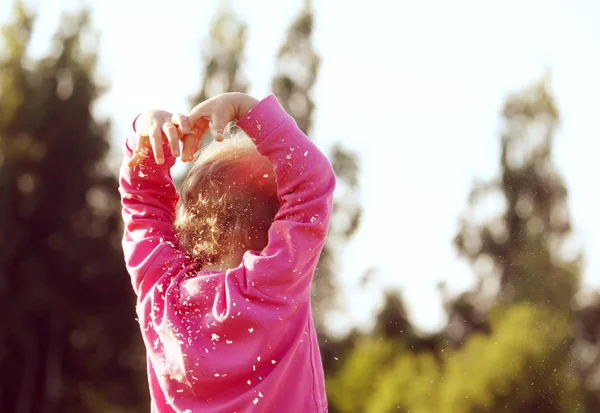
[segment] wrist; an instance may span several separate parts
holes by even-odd
[[[238,116],[238,119],[242,118],[248,114],[260,101],[257,99],[249,95],[244,95],[244,99],[241,105],[240,106],[240,112]]]

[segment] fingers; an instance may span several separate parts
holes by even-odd
[[[180,114],[174,114],[171,119],[171,122],[178,127],[181,132],[182,136],[187,134],[192,133],[191,124],[190,126],[190,121],[187,116]]]
[[[194,135],[198,138],[195,142],[194,151],[194,153],[200,150],[201,145],[204,137],[208,131],[209,127],[209,122],[205,120],[202,124],[198,126],[194,126]]]
[[[195,124],[203,119],[210,119],[210,125],[214,139],[218,141],[223,141],[223,132],[230,121],[236,120],[236,109],[234,103],[232,94],[224,94],[209,99],[197,105],[188,115],[189,120],[194,124]]]
[[[128,162],[128,168],[132,168],[136,166],[146,158],[147,154],[149,145],[149,141],[148,137],[139,137],[136,143],[136,147],[131,157]]]
[[[200,148],[203,139],[205,135],[209,128],[209,123],[207,119],[202,119],[198,124],[194,125],[190,134],[185,136],[182,138],[183,146],[182,157],[182,161],[189,162],[193,160],[194,155]]]
[[[133,168],[139,164],[142,160],[143,158],[144,157],[139,154],[134,152],[132,157],[129,160],[127,164],[129,168]]]
[[[186,116],[178,114],[173,114],[166,111],[152,111],[145,113],[143,117],[139,117],[136,121],[138,136],[137,145],[145,144],[145,148],[137,148],[128,163],[132,165],[136,165],[143,160],[150,149],[152,150],[156,164],[164,164],[165,160],[165,155],[163,147],[165,138],[169,141],[170,152],[174,157],[178,157],[181,153],[181,149],[180,145],[181,137],[192,132],[192,125]],[[140,119],[144,120],[138,125]]]
[[[179,133],[176,126],[172,123],[168,122],[163,124],[162,128],[162,132],[166,135],[168,142],[169,140],[171,152],[173,156],[178,157],[180,153]]]
[[[164,155],[162,145],[162,131],[160,126],[155,124],[150,127],[149,136],[150,143],[153,151],[155,160],[157,164],[164,164]]]
[[[214,139],[218,142],[222,142],[224,138],[223,137],[224,131],[227,125],[230,121],[234,120],[234,112],[231,107],[225,106],[221,104],[216,107],[216,109],[212,114],[210,126],[212,134]]]
[[[184,162],[188,162],[190,158],[191,147],[192,145],[191,143],[195,136],[191,135],[187,135],[182,138],[183,146],[181,160]]]
[[[196,136],[192,134],[186,136],[182,139],[183,143],[182,161],[186,162],[190,162],[193,158],[195,152],[196,142],[198,140]]]
[[[194,153],[198,152],[200,150],[204,135],[206,134],[204,132],[201,136],[200,134],[199,137],[195,140]]]
[[[182,159],[185,162],[190,162],[194,159],[194,154],[199,150],[205,133],[205,131],[202,133],[195,133],[191,134],[186,137],[187,138],[184,143]]]
[[[202,102],[195,106],[190,112],[187,117],[192,124],[196,124],[203,119],[210,119],[218,97],[213,97]]]

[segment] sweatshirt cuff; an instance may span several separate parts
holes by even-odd
[[[270,94],[251,109],[243,118],[239,119],[236,125],[250,137],[258,145],[273,132],[283,123],[292,118],[283,108],[280,103],[274,95]]]
[[[140,113],[133,119],[132,124],[132,130],[129,132],[125,141],[125,153],[127,157],[132,157],[136,147],[139,137],[136,130],[135,126],[136,120],[144,113]],[[175,158],[174,157],[171,152],[170,145],[167,141],[163,141],[163,151],[165,162],[163,165],[170,165],[171,158]],[[142,161],[143,163],[148,162],[148,159],[150,159],[152,165],[157,165],[154,160],[154,155],[150,149],[149,152],[145,159]]]

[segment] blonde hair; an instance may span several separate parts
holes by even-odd
[[[241,250],[261,250],[266,246],[268,239],[268,231],[280,206],[273,169],[267,158],[259,154],[254,143],[244,134],[239,132],[221,142],[212,142],[203,148],[183,181],[175,226],[179,239],[180,246],[189,254],[203,263],[214,263],[222,254]]]

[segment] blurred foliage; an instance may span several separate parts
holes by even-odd
[[[333,214],[329,230],[328,239],[323,250],[314,279],[312,298],[313,315],[320,340],[321,350],[326,370],[333,368],[334,354],[339,356],[345,346],[346,340],[337,341],[330,337],[327,327],[327,317],[331,310],[341,308],[337,274],[339,267],[338,258],[341,254],[343,247],[355,233],[359,227],[362,210],[359,200],[359,165],[357,156],[337,143],[333,148],[330,158],[338,181]],[[288,113],[295,119],[299,128],[306,134],[310,136],[315,106],[312,96],[312,92],[317,79],[321,60],[313,46],[313,29],[314,13],[310,0],[304,0],[304,6],[299,15],[291,24],[277,56],[276,72],[272,82],[272,90]]]
[[[358,339],[339,370],[328,378],[328,388],[332,404],[338,412],[439,412],[443,413],[516,412],[598,412],[597,389],[589,385],[589,377],[597,367],[597,357],[586,364],[576,351],[584,341],[590,346],[598,340],[597,299],[582,308],[574,306],[581,275],[581,253],[569,244],[572,238],[566,188],[552,162],[552,142],[558,123],[558,110],[549,91],[549,79],[544,80],[508,97],[503,113],[505,129],[501,137],[500,177],[494,181],[476,184],[471,194],[468,211],[463,218],[455,243],[459,253],[471,263],[480,280],[474,289],[454,298],[446,297],[449,324],[440,334],[415,342],[414,332],[406,322],[397,322],[396,335],[387,318],[379,318],[373,337]],[[490,213],[488,205],[503,205],[500,210]]]
[[[288,113],[295,119],[298,126],[305,134],[309,134],[312,123],[315,104],[312,98],[312,90],[316,81],[320,64],[320,58],[314,49],[313,42],[313,11],[310,1],[305,0],[304,7],[300,14],[292,23],[287,32],[285,40],[278,52],[276,72],[272,82],[272,90]]]
[[[95,51],[82,50],[80,43],[93,44],[95,37],[88,24],[88,12],[65,17],[54,39],[51,53],[45,58],[33,61],[26,54],[35,18],[17,1],[12,22],[4,27],[0,72],[0,311],[5,315],[0,321],[0,412],[146,412],[148,406],[144,359],[138,325],[133,316],[135,302],[128,276],[124,268],[120,244],[121,234],[120,202],[115,177],[105,167],[104,159],[109,148],[108,123],[94,121],[90,110],[101,91],[94,79]]]
[[[430,351],[414,351],[401,339],[379,339],[375,337],[359,341],[339,374],[327,383],[334,404],[344,412],[441,412],[582,412],[581,387],[577,377],[565,363],[566,321],[562,316],[529,304],[517,304],[493,317],[491,322],[493,333],[485,335],[479,333],[472,335],[464,346],[458,349],[443,347]]]

